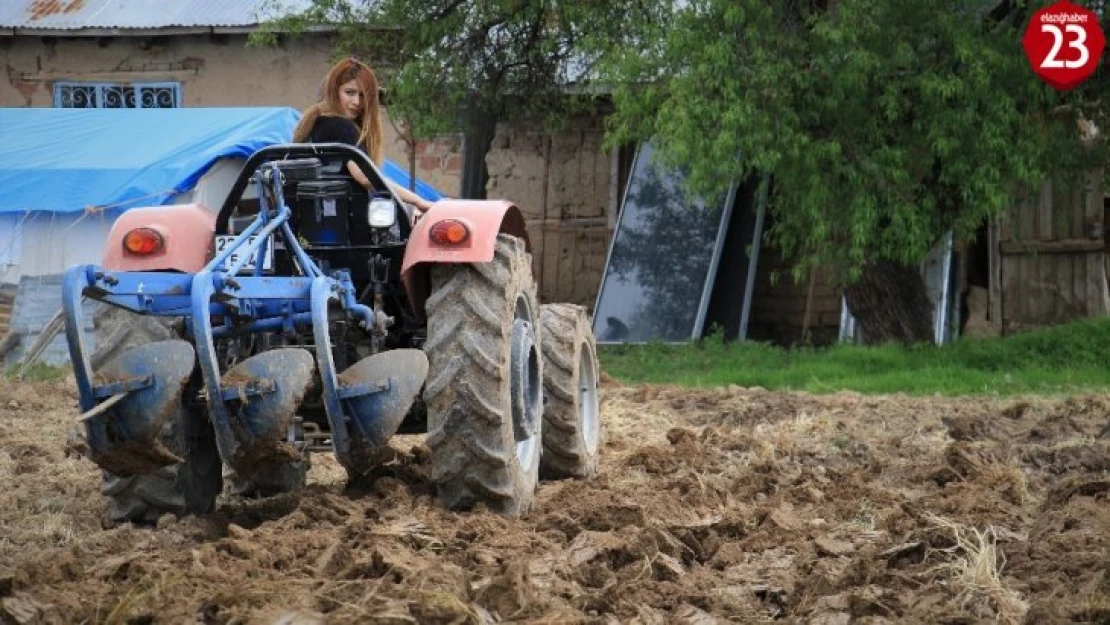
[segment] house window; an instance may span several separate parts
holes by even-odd
[[[181,106],[181,91],[179,83],[144,83],[126,84],[61,82],[54,85],[54,106],[62,108],[176,108]]]

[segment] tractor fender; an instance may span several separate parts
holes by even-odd
[[[521,210],[514,203],[504,200],[451,200],[436,201],[415,224],[407,243],[401,270],[401,279],[413,311],[419,318],[424,319],[424,304],[430,291],[429,268],[433,263],[480,263],[493,261],[498,233],[504,233],[514,235],[524,240],[527,251],[531,253],[532,249]],[[448,246],[438,245],[431,240],[430,230],[436,223],[446,219],[455,219],[465,224],[471,233],[469,239],[460,246]]]
[[[196,204],[131,208],[124,212],[113,224],[107,239],[102,260],[103,268],[114,271],[160,271],[173,270],[193,273],[201,271],[207,263],[212,243],[216,216],[203,206]],[[147,256],[136,256],[126,251],[123,244],[124,238],[129,231],[142,227],[151,228],[162,236],[164,243],[163,249]]]

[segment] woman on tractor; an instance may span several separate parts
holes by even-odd
[[[353,145],[364,151],[377,166],[383,163],[383,135],[380,108],[381,89],[374,73],[368,65],[349,57],[334,64],[325,78],[321,93],[322,99],[305,110],[293,134],[293,141],[299,143],[307,142],[316,143],[335,142]],[[430,202],[400,185],[389,183],[392,191],[403,201],[424,212],[431,206]],[[355,163],[347,162],[347,168],[352,177],[368,191],[372,185]]]

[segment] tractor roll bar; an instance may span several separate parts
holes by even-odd
[[[351,145],[340,143],[299,143],[271,145],[254,152],[246,161],[218,213],[215,226],[215,234],[226,234],[230,217],[255,171],[265,162],[298,158],[327,157],[342,157],[355,162],[370,182],[374,189],[374,193],[387,193],[400,208],[400,200],[394,195],[383,174],[364,152]]]

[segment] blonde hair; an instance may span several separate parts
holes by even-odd
[[[354,122],[359,128],[358,146],[363,148],[375,164],[381,164],[383,157],[383,127],[381,118],[378,80],[369,66],[353,58],[348,58],[338,62],[330,69],[323,82],[321,100],[305,110],[293,134],[293,141],[298,143],[306,141],[319,116],[326,115],[343,116],[339,101],[340,86],[355,79],[363,93],[364,105],[361,117]]]

